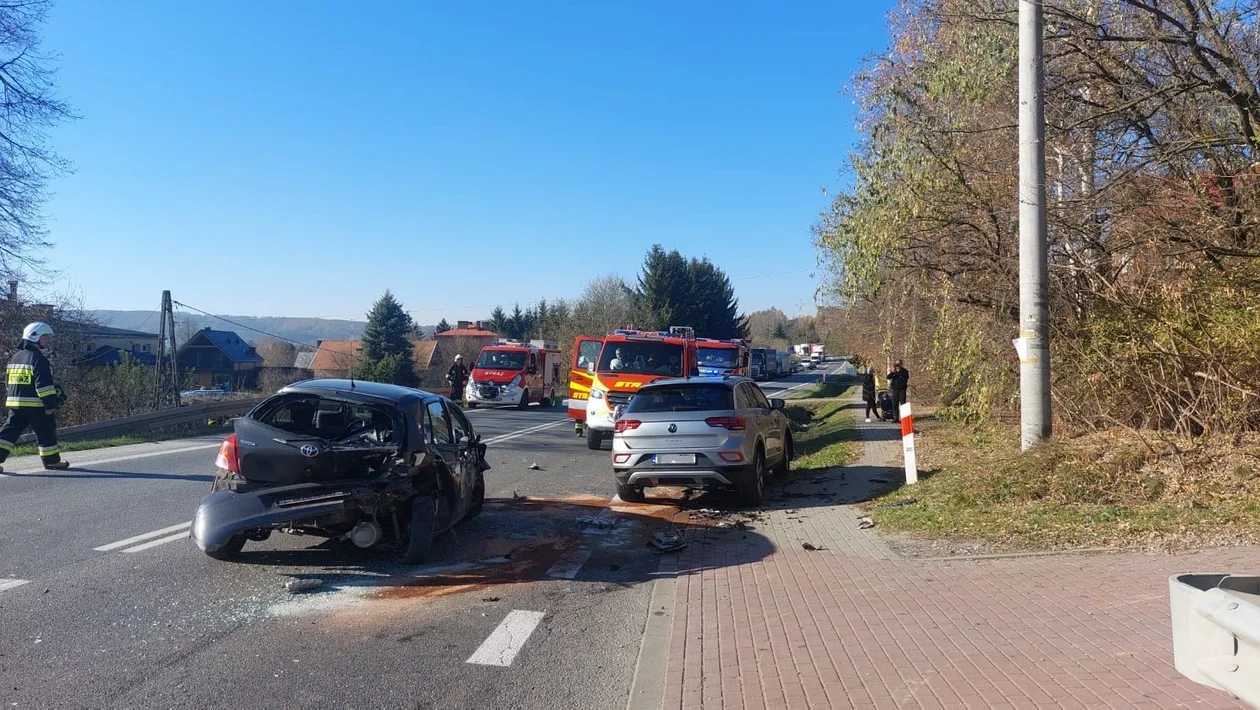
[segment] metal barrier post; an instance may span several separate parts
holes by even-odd
[[[1197,683],[1224,691],[1255,708],[1260,708],[1260,577],[1214,573],[1210,574],[1183,574],[1170,577],[1169,584],[1174,660],[1178,672]]]

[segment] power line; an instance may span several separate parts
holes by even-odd
[[[177,301],[173,301],[174,304],[186,309],[208,317],[217,319],[234,326],[258,333],[298,346],[310,348],[316,348],[319,346],[294,340],[228,319],[188,305]]]

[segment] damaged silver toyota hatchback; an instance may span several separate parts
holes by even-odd
[[[311,380],[281,389],[234,423],[234,432],[221,444],[211,491],[199,504],[190,533],[198,547],[213,558],[228,559],[240,552],[247,541],[262,542],[275,531],[346,540],[361,548],[392,548],[404,564],[424,562],[434,536],[481,512],[485,494],[486,448],[465,415],[447,398],[424,391],[390,385],[344,380]]]

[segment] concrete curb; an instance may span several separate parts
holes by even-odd
[[[666,676],[669,659],[670,638],[675,610],[674,600],[677,572],[677,553],[665,553],[660,562],[649,605],[645,627],[627,704],[627,710],[657,710],[663,706]]]

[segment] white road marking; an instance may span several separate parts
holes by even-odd
[[[575,549],[567,552],[545,573],[548,578],[574,580],[584,563],[589,559],[592,554],[590,550],[580,549]]]
[[[104,458],[82,462],[73,463],[69,473],[73,473],[75,469],[88,468],[105,464],[188,452],[201,450],[216,449],[220,447],[221,443],[214,443],[152,451],[144,453]],[[40,465],[34,468],[24,469],[20,471],[5,472],[5,474],[14,476],[41,472],[45,469]]]
[[[12,579],[0,578],[0,592],[27,584],[30,580]]]
[[[510,666],[516,656],[523,647],[532,633],[545,616],[544,612],[513,610],[507,616],[466,662],[472,664],[506,667]]]
[[[186,531],[191,525],[191,521],[187,521],[182,523],[158,530],[138,535],[112,543],[93,548],[95,551],[106,552],[125,547],[141,542],[179,531]]]
[[[555,421],[502,435],[483,440],[482,443],[489,444],[497,443],[521,437],[533,433],[558,426],[570,422],[566,419]]]
[[[190,531],[184,531],[164,538],[160,538],[134,547],[121,550],[125,553],[133,553],[142,551],[178,540],[190,537]]]

